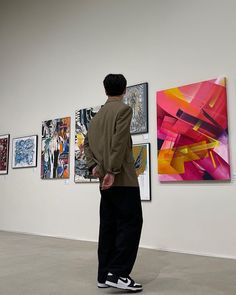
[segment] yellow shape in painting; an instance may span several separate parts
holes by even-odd
[[[216,94],[211,100],[209,103],[209,105],[212,109],[213,108],[218,98],[218,97]]]
[[[214,168],[216,168],[216,164],[214,159],[212,151],[208,152],[210,153],[210,155],[213,165]]]
[[[219,86],[216,90],[215,88],[214,95],[211,99],[209,103],[209,105],[212,109],[213,108],[216,102],[219,98],[220,97],[222,92],[222,88],[220,87]],[[220,78],[216,80],[215,83],[216,85],[220,85],[224,87],[226,86],[226,79],[224,78]]]
[[[160,150],[158,157],[158,173],[161,174],[179,174],[179,172],[175,169],[172,167],[171,162],[174,155],[174,149],[167,149],[163,150]]]
[[[141,145],[142,146],[133,146],[132,151],[133,149],[133,157],[135,161],[136,165],[136,172],[137,176],[138,176],[144,173],[146,169],[147,165],[147,149],[146,147]]]
[[[184,148],[180,148],[179,151],[184,154],[187,154],[189,150],[188,149],[187,147],[182,147]]]
[[[186,98],[185,97],[179,89],[180,88],[171,88],[173,89],[166,90],[165,93],[168,94],[172,95],[177,98],[186,102],[187,102]]]
[[[198,133],[203,135],[203,136],[207,137],[208,141],[209,141],[208,146],[209,150],[210,148],[213,149],[218,146],[219,146],[220,142],[217,140],[199,131],[198,132]]]
[[[200,127],[202,123],[202,122],[200,119],[195,125],[193,128],[193,130],[197,131]]]
[[[206,143],[206,140],[198,143],[183,146],[171,149],[160,150],[158,157],[158,174],[182,174],[186,171],[184,166],[185,162],[190,162],[209,157],[208,150],[214,148],[218,143],[217,141],[209,143]],[[210,155],[212,160],[214,161],[213,155]],[[215,162],[213,162],[214,166]]]
[[[80,133],[78,133],[77,136],[77,144],[79,148],[81,145],[83,145],[84,141],[84,136]]]

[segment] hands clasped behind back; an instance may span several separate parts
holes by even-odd
[[[105,190],[110,188],[113,185],[115,177],[114,174],[110,173],[106,173],[103,179],[101,187],[101,190]],[[92,175],[95,177],[101,178],[102,177],[99,172],[98,166],[97,166],[95,167],[94,167],[92,171]]]

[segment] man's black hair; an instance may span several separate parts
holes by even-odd
[[[118,96],[122,95],[125,91],[127,83],[126,79],[125,78],[122,74],[108,74],[105,78],[103,82],[104,87],[107,95],[110,96]]]

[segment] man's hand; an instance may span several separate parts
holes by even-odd
[[[110,188],[113,185],[115,177],[114,174],[108,173],[107,173],[104,178],[102,183],[101,190],[105,190]]]
[[[99,179],[100,175],[97,169],[98,166],[95,166],[92,171],[92,175],[95,177],[98,177]]]

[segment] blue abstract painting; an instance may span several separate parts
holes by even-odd
[[[13,139],[13,155],[12,168],[19,168],[36,167],[37,165],[37,135],[33,135],[33,136],[22,137]]]

